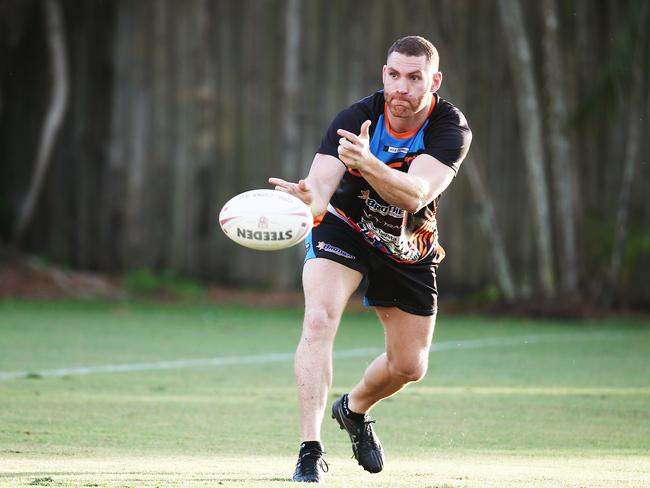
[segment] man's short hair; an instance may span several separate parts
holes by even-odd
[[[395,41],[388,50],[387,56],[394,52],[408,56],[415,56],[413,57],[425,56],[428,63],[432,64],[434,71],[438,71],[439,63],[439,55],[437,50],[431,42],[420,36],[406,36]]]

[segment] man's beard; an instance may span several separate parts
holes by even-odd
[[[392,115],[398,117],[406,117],[410,116],[415,113],[414,107],[409,99],[398,97],[392,97],[388,104]],[[401,102],[396,104],[395,105],[394,101]]]
[[[407,118],[413,116],[425,107],[424,101],[424,97],[419,100],[415,100],[409,97],[389,96],[387,98],[388,106],[392,115],[401,118]],[[395,101],[402,102],[398,104],[394,104]]]

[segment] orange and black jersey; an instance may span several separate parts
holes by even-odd
[[[337,115],[323,137],[318,153],[330,155],[338,158],[338,129],[344,129],[357,135],[364,120],[371,120],[370,137],[370,149],[378,159],[396,170],[407,172],[412,161],[420,154],[427,154],[453,169],[457,173],[471,143],[471,131],[463,114],[454,106],[436,94],[428,117],[419,129],[406,133],[395,133],[389,128],[383,91],[379,91],[353,104]],[[328,206],[328,211],[345,221],[365,238],[368,243],[377,248],[393,259],[402,262],[418,262],[429,257],[435,265],[443,259],[444,251],[438,242],[436,213],[440,196],[415,214],[411,214],[384,201],[359,172],[349,169],[344,175]]]

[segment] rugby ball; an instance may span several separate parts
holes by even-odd
[[[224,234],[235,242],[248,248],[268,251],[285,249],[295,245],[303,240],[312,228],[313,218],[310,208],[299,199],[291,195],[280,191],[267,189],[258,189],[241,193],[229,200],[222,208],[219,215],[219,223]]]

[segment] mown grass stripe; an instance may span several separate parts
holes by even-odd
[[[24,378],[78,376],[97,374],[125,373],[130,372],[201,367],[222,367],[236,365],[246,365],[293,361],[294,353],[290,352],[253,355],[231,356],[208,358],[186,359],[138,363],[113,364],[83,367],[60,368],[32,371],[16,371],[0,372],[0,381]],[[452,350],[524,346],[542,342],[559,342],[567,340],[574,340],[613,339],[626,337],[620,333],[587,333],[577,334],[555,334],[481,338],[477,339],[444,341],[433,343],[431,353]],[[361,348],[335,351],[334,358],[351,358],[372,356],[383,352],[383,348]]]

